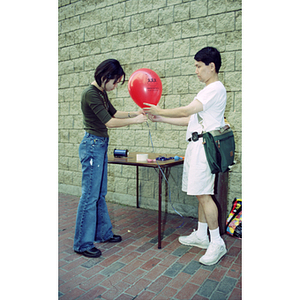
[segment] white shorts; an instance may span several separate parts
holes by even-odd
[[[183,169],[182,182],[182,191],[186,192],[189,195],[214,195],[214,188],[215,174],[212,174],[206,158],[205,151],[202,137],[196,142],[191,141],[188,145],[186,150]]]

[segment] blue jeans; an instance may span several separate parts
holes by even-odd
[[[86,132],[85,135],[79,147],[79,156],[82,166],[82,194],[79,203],[77,212],[74,242],[74,251],[83,252],[94,247],[94,242],[103,242],[113,237],[112,226],[105,201],[105,197],[107,193],[107,150],[109,138],[96,136]]]

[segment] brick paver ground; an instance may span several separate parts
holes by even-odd
[[[79,197],[59,193],[59,300],[65,300],[81,299],[86,300],[93,299],[144,300],[153,299],[157,300],[184,299],[202,300],[207,299],[220,300],[224,299],[233,300],[241,299],[241,273],[241,261],[242,257],[241,240],[223,234],[228,251],[218,264],[211,266],[202,265],[197,261],[206,251],[199,248],[181,245],[178,241],[179,235],[188,235],[197,225],[197,220],[192,218],[182,218],[177,215],[162,213],[164,237],[162,243],[162,249],[157,249],[157,212],[139,208],[129,207],[117,204],[107,203],[114,233],[122,236],[123,242],[114,244],[110,243],[98,243],[94,245],[102,251],[102,256],[96,259],[84,257],[73,252],[73,244],[74,228]],[[181,227],[177,228],[184,222]]]

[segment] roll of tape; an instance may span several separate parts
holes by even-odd
[[[127,149],[126,150],[114,149],[114,157],[128,157],[128,153],[129,153]]]
[[[139,161],[147,161],[148,157],[148,154],[136,154],[136,160]]]

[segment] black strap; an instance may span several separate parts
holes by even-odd
[[[197,133],[199,132],[193,132],[192,135],[192,137],[188,139],[188,142],[193,141],[198,141],[199,139],[199,138],[203,137],[203,133],[199,134]]]

